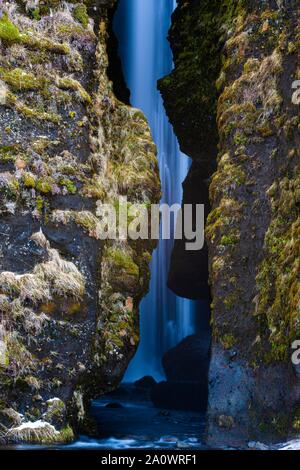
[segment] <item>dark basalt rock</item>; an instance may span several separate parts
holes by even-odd
[[[154,387],[151,392],[151,398],[154,404],[158,408],[191,411],[196,411],[205,412],[207,404],[207,383],[203,382],[161,382]]]
[[[178,296],[191,299],[209,299],[210,295],[208,283],[208,252],[206,242],[202,250],[187,250],[186,247],[187,240],[184,236],[182,239],[175,240],[170,263],[168,282],[168,287]],[[201,227],[197,226],[195,207],[197,203],[204,205],[205,211],[205,220],[209,211],[208,183],[202,180],[202,172],[198,163],[194,162],[191,167],[187,176],[183,184],[183,216],[185,204],[193,205],[193,219],[192,223],[193,231],[199,233]]]
[[[205,411],[207,405],[208,383],[208,370],[210,350],[210,337],[207,331],[203,330],[201,334],[187,337],[180,343],[165,354],[162,361],[167,380],[156,385],[151,390],[151,398],[155,406],[160,408],[199,411]]]
[[[155,379],[151,376],[146,376],[134,382],[135,387],[141,389],[150,389],[156,385],[156,383]]]
[[[123,408],[123,405],[121,403],[115,402],[111,402],[112,403],[108,403],[106,406],[106,408],[118,409]]]
[[[210,340],[209,336],[206,332],[202,332],[201,334],[189,336],[172,349],[165,353],[162,360],[163,367],[168,381],[175,382],[185,381],[202,382],[207,378],[210,350]]]

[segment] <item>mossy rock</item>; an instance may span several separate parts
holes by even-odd
[[[45,79],[36,77],[33,73],[28,72],[25,70],[18,68],[1,73],[0,71],[0,76],[4,82],[6,82],[13,90],[17,91],[28,90],[28,91],[42,89],[45,83]]]
[[[132,258],[131,254],[124,252],[121,248],[113,247],[107,250],[106,255],[108,259],[112,264],[114,270],[118,273],[123,271],[127,274],[137,277],[139,276],[139,268]]]
[[[82,26],[86,28],[88,26],[89,22],[89,18],[86,5],[82,4],[77,4],[79,5],[76,5],[73,11],[73,15],[75,20],[82,24]]]
[[[17,42],[19,41],[21,36],[20,33],[19,29],[11,22],[7,14],[5,12],[2,17],[1,19],[0,17],[0,39],[1,39],[8,42]]]

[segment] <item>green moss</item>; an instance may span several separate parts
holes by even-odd
[[[232,162],[229,160],[222,165],[223,166],[219,165],[219,171],[213,175],[212,181],[210,187],[210,196],[212,200],[219,196],[220,196],[227,192],[227,188],[234,184],[239,187],[245,184],[247,180],[247,177],[242,165]]]
[[[68,179],[69,178],[62,177],[59,182],[62,186],[66,187],[67,191],[71,194],[75,194],[77,192],[77,188],[75,184],[72,180]]]
[[[214,242],[218,235],[226,236],[229,229],[233,230],[232,229],[233,225],[239,221],[241,214],[241,205],[236,201],[232,199],[227,198],[223,198],[220,203],[220,206],[216,208],[209,214],[207,222],[206,233],[207,238],[212,242]]]
[[[47,38],[30,35],[25,33],[21,33],[17,27],[12,23],[5,13],[0,20],[0,39],[7,42],[11,43],[15,43],[17,42],[25,45],[30,48],[44,50],[57,53],[64,54],[70,54],[70,48],[68,44],[57,43]]]
[[[60,34],[66,36],[66,39],[75,34],[78,35],[85,35],[90,34],[92,38],[93,32],[91,31],[86,31],[81,25],[73,24],[62,24],[58,25],[57,30]]]
[[[36,184],[36,176],[31,173],[25,173],[23,176],[23,182],[25,187],[28,188],[35,188]]]
[[[220,339],[220,341],[222,345],[225,349],[230,349],[235,345],[236,341],[235,337],[231,334],[224,334]]]
[[[0,72],[0,76],[2,80],[8,84],[12,89],[17,91],[24,90],[35,90],[43,88],[45,83],[45,79],[41,77],[37,77],[32,73],[31,73],[19,68],[17,68],[12,70],[4,72]]]
[[[18,28],[10,21],[7,14],[3,14],[2,18],[0,20],[0,39],[10,42],[18,42],[20,39],[20,32]]]
[[[94,198],[100,200],[104,200],[106,195],[106,190],[103,183],[102,179],[98,176],[94,176],[91,178],[87,178],[85,179],[83,187],[82,186],[81,192],[85,197]]]
[[[55,113],[51,112],[41,111],[37,109],[31,108],[19,100],[15,95],[8,91],[7,96],[6,105],[13,108],[18,112],[22,114],[28,118],[51,122],[57,125],[61,120],[61,116]]]
[[[289,413],[279,413],[269,412],[265,418],[263,423],[261,423],[260,428],[261,431],[269,434],[274,436],[274,434],[285,439],[291,427],[290,418]]]
[[[287,360],[289,353],[290,345],[299,335],[299,317],[298,303],[300,288],[298,280],[300,248],[299,240],[300,222],[297,203],[297,189],[300,183],[297,168],[295,168],[293,177],[285,177],[270,188],[267,193],[271,200],[272,210],[272,219],[265,237],[265,256],[260,266],[256,281],[259,294],[257,304],[256,314],[260,319],[262,327],[262,334],[268,338],[271,348],[269,353],[265,360]]]
[[[298,433],[300,432],[300,407],[296,409],[293,420],[292,426],[294,430]]]
[[[236,305],[239,299],[236,291],[233,291],[225,297],[223,301],[224,304],[227,310],[233,310]]]
[[[75,218],[75,223],[80,226],[90,234],[95,233],[96,228],[98,220],[97,219],[92,213],[87,211],[82,211],[84,212],[76,212],[74,216]]]
[[[74,90],[78,92],[83,102],[85,102],[89,104],[91,104],[92,100],[89,94],[88,93],[78,81],[70,77],[62,77],[64,78],[59,78],[57,82],[57,86],[62,89],[69,90]],[[75,117],[75,113],[74,116],[72,117]]]
[[[297,51],[297,47],[295,43],[291,42],[289,42],[288,45],[288,53],[291,54],[295,53]]]
[[[52,12],[50,11],[60,6],[61,2],[61,0],[42,0],[40,1],[39,2],[39,7],[40,15],[48,15]]]
[[[89,17],[87,13],[87,9],[85,5],[81,4],[79,4],[74,8],[73,13],[74,19],[78,21],[80,23],[86,28],[88,26],[89,22]]]
[[[53,182],[53,180],[49,178],[45,177],[43,178],[38,180],[36,184],[36,188],[40,193],[45,194],[51,193]]]
[[[127,274],[135,276],[139,276],[139,268],[132,258],[131,255],[125,252],[119,248],[116,248],[112,247],[114,248],[109,248],[106,253],[107,258],[113,263],[115,269],[118,271],[118,270],[125,271]]]
[[[115,346],[121,349],[124,347],[124,343],[120,337],[116,335],[110,335],[110,340],[113,344]]]
[[[38,7],[30,11],[30,14],[33,19],[37,21],[39,21],[41,18],[40,14],[40,10]]]
[[[224,246],[231,246],[236,245],[237,241],[238,243],[239,238],[237,235],[233,234],[225,234],[227,235],[223,235],[221,239],[220,244]]]
[[[36,208],[39,213],[42,213],[44,206],[44,201],[43,197],[39,196],[37,196],[36,201]]]
[[[73,442],[71,441],[73,441],[75,437],[74,433],[72,429],[68,424],[67,426],[60,430],[59,435],[59,441],[63,443]]]
[[[0,185],[0,195],[2,192],[7,199],[12,200],[16,200],[19,194],[19,186],[20,188],[19,181],[12,175],[8,175],[6,179],[5,184]]]
[[[105,328],[102,332],[104,341],[102,355],[104,363],[110,355],[116,350],[124,351],[124,348],[132,347],[138,343],[137,327],[135,311],[133,307],[133,299],[130,297],[126,298],[119,294],[115,294],[109,297],[109,304],[105,310],[108,313],[105,321]]]
[[[4,163],[6,162],[13,161],[15,160],[19,150],[19,146],[17,145],[0,145],[0,161]]]
[[[234,134],[234,141],[235,145],[245,145],[249,142],[248,141],[247,137],[243,135],[239,132],[236,132],[235,136]]]
[[[70,54],[71,50],[69,45],[65,43],[61,43],[53,41],[48,38],[36,36],[32,36],[27,34],[22,34],[20,37],[20,42],[25,45],[29,48],[45,51],[47,51],[59,54],[66,55]]]

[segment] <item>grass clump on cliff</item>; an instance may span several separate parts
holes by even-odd
[[[63,298],[71,298],[80,300],[83,298],[85,290],[85,280],[74,264],[66,261],[61,258],[57,250],[51,249],[45,237],[41,231],[32,236],[32,240],[38,245],[46,249],[48,254],[48,261],[36,265],[33,271],[19,276],[12,272],[2,272],[0,275],[0,290],[6,294],[19,298],[22,303],[28,301],[34,304],[38,304],[58,297]]]

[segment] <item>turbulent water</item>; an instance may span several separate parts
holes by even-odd
[[[172,55],[167,38],[172,13],[176,5],[176,0],[120,0],[114,23],[114,29],[120,43],[119,52],[127,85],[131,93],[131,104],[135,107],[142,109],[148,119],[154,139],[157,145],[159,163],[163,194],[161,203],[182,203],[182,183],[188,171],[189,159],[180,152],[177,140],[166,115],[161,96],[157,89],[157,80],[170,72],[173,66]],[[173,243],[172,240],[161,240],[152,260],[151,271],[152,275],[149,294],[141,303],[141,342],[137,353],[130,365],[124,381],[133,381],[145,375],[151,375],[158,379],[162,374],[161,367],[161,358],[164,352],[188,335],[195,332],[198,303],[175,296],[167,287],[167,279],[169,262]]]

